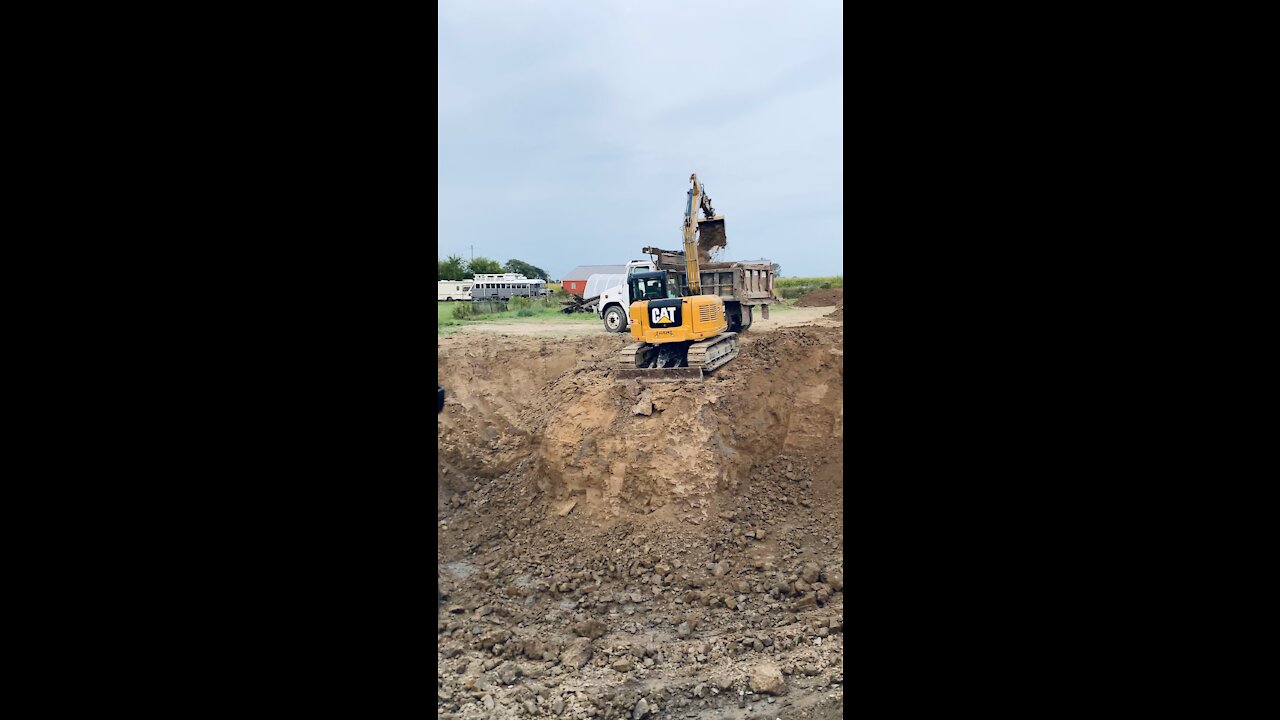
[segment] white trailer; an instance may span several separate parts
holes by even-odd
[[[438,301],[450,301],[471,300],[471,295],[472,281],[443,281],[438,281]]]
[[[550,294],[546,287],[546,281],[542,279],[530,279],[521,274],[515,273],[504,273],[500,274],[475,274],[472,292],[472,299],[477,300],[508,301],[511,297],[536,297],[545,296]]]

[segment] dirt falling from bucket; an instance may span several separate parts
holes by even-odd
[[[709,220],[703,220],[698,223],[698,246],[699,260],[703,262],[711,261],[713,253],[719,254],[720,250],[727,247],[727,239],[725,229],[724,219],[722,217]]]

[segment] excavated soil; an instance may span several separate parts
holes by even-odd
[[[829,306],[835,306],[842,303],[843,292],[842,288],[830,288],[817,290],[806,294],[800,297],[794,305],[804,307]]]
[[[630,336],[603,333],[578,339],[459,335],[440,339],[440,381],[449,396],[439,422],[438,524],[440,585],[445,596],[438,614],[438,716],[458,718],[835,718],[843,710],[844,586],[842,546],[843,328],[829,323],[743,336],[740,356],[699,383],[616,382],[607,368]]]
[[[699,221],[697,237],[697,248],[699,256],[699,260],[705,263],[713,260],[713,256],[718,256],[727,246],[727,237],[723,221],[715,222]]]

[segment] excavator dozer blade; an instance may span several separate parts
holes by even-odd
[[[614,371],[614,379],[621,380],[638,379],[649,382],[670,382],[684,380],[696,380],[700,381],[704,379],[704,372],[702,367],[680,367],[676,368],[619,368]]]
[[[713,218],[698,221],[698,248],[700,259],[705,261],[709,260],[712,251],[727,247],[727,239],[725,229],[724,216],[717,216]]]

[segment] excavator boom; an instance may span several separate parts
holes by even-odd
[[[684,223],[683,234],[688,290],[690,295],[701,295],[701,290],[699,261],[700,255],[699,246],[704,248],[703,252],[709,252],[712,247],[724,247],[726,243],[724,227],[724,218],[716,215],[703,185],[699,182],[695,173],[691,175],[690,181],[692,185],[688,193]],[[705,216],[701,221],[697,217],[700,211]]]

